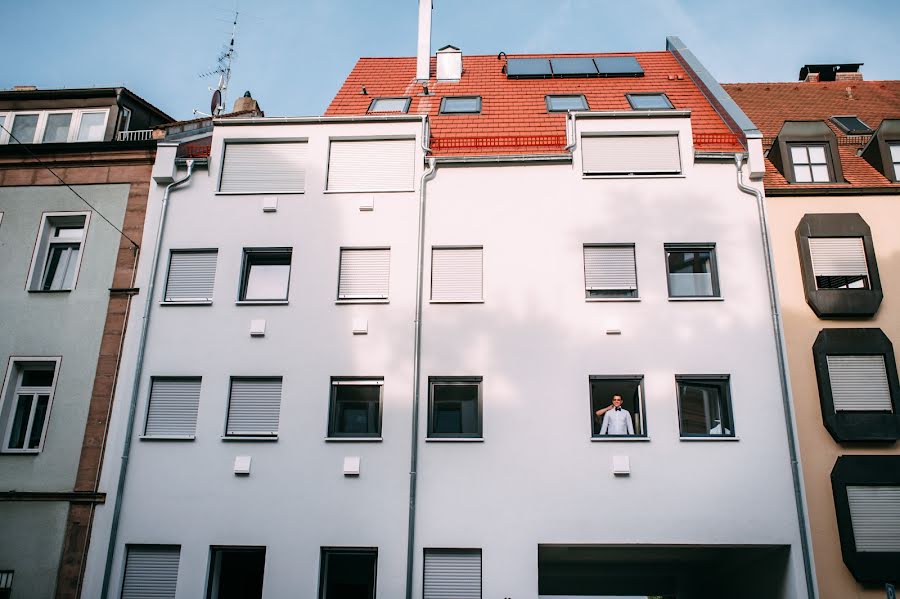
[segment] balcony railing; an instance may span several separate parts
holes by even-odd
[[[126,131],[118,132],[116,138],[117,141],[147,141],[152,139],[153,130],[135,130],[131,131]]]

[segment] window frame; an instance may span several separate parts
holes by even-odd
[[[659,110],[674,110],[675,108],[668,96],[663,92],[637,92],[633,93],[626,93],[625,96],[632,110],[644,111]],[[638,97],[659,97],[668,105],[664,107],[636,107],[634,98]]]
[[[408,113],[411,103],[411,97],[405,96],[393,96],[389,97],[374,97],[371,101],[367,110],[367,114],[394,113],[401,113],[405,114]],[[382,100],[406,100],[402,110],[375,110],[375,105]]]
[[[0,415],[2,415],[2,445],[0,445],[0,454],[16,454],[35,455],[43,451],[49,429],[53,404],[60,375],[62,356],[11,356],[9,361],[0,395]],[[18,400],[22,387],[21,382],[25,371],[32,364],[39,366],[38,369],[49,370],[44,366],[53,363],[53,383],[48,387],[28,387],[37,391],[31,392],[32,396],[43,394],[36,390],[46,390],[49,396],[38,446],[34,448],[27,448],[27,440],[32,430],[35,409],[33,402],[29,414],[29,422],[26,428],[26,437],[25,448],[10,448],[9,446]]]
[[[482,96],[474,95],[466,95],[462,96],[442,96],[439,111],[439,115],[477,115],[482,113],[483,107],[483,101]],[[453,100],[477,100],[477,109],[464,111],[456,110],[447,110],[448,99],[452,105]]]
[[[814,121],[785,121],[767,155],[769,160],[791,185],[842,185],[844,181],[836,134],[823,120]],[[824,146],[826,159],[829,171],[829,182],[809,182],[799,183],[796,178],[791,151],[791,147],[799,145],[819,145]]]
[[[85,143],[95,143],[105,141],[109,119],[110,107],[99,107],[41,109],[31,110],[10,110],[0,113],[0,123],[8,132],[0,129],[0,145],[18,145],[11,138],[12,126],[17,115],[37,115],[34,138],[29,142],[23,142],[28,144]],[[48,117],[52,114],[72,114],[66,139],[62,142],[44,142]],[[103,133],[99,140],[78,140],[77,138],[81,125],[83,114],[104,113],[102,128]],[[9,120],[9,126],[6,126],[5,120]]]
[[[718,271],[717,243],[713,242],[697,243],[664,243],[664,256],[668,301],[700,301],[719,300],[723,299]],[[671,274],[676,274],[669,271],[669,253],[674,252],[696,252],[710,251],[710,265],[711,295],[672,295]]]
[[[677,130],[644,130],[639,131],[595,131],[582,133],[580,137],[581,171],[582,179],[629,178],[680,178],[685,176],[685,161],[682,155],[681,133]],[[662,138],[675,139],[675,153],[678,163],[677,169],[638,168],[601,170],[589,169],[586,163],[586,149],[593,139],[627,139],[630,138]],[[591,148],[588,153],[592,157],[595,150]]]
[[[428,376],[428,407],[426,437],[427,441],[461,440],[478,441],[483,440],[483,376]],[[434,419],[435,415],[434,404],[434,389],[436,385],[447,386],[477,386],[476,403],[476,432],[470,433],[439,433],[434,431]]]
[[[317,599],[330,599],[326,596],[329,565],[329,556],[338,554],[349,555],[355,554],[371,556],[374,558],[372,565],[372,591],[369,599],[375,599],[377,594],[378,578],[378,547],[349,547],[321,546],[319,556],[319,574]]]
[[[823,142],[801,142],[787,142],[787,148],[794,179],[792,182],[796,184],[826,184],[835,182],[834,170],[831,161],[829,159],[828,144]],[[825,166],[828,173],[828,180],[824,181],[816,181],[813,166]],[[825,162],[813,162],[810,151],[811,148],[821,148],[823,152]],[[794,150],[802,147],[805,151],[808,162],[799,163],[794,160]],[[809,169],[810,177],[810,181],[799,181],[797,176],[798,166],[804,167]]]
[[[330,391],[328,420],[327,439],[344,441],[363,440],[369,441],[382,439],[384,396],[384,377],[344,376],[333,376],[330,380]],[[338,401],[337,392],[341,386],[367,386],[378,387],[378,403],[376,413],[377,420],[374,433],[346,433],[337,431]]]
[[[590,109],[589,104],[584,94],[545,94],[545,104],[548,113],[564,113],[582,111],[589,111]],[[565,109],[553,108],[552,101],[558,98],[580,98],[583,106],[579,108],[569,108]]]
[[[612,375],[588,375],[588,402],[590,410],[590,425],[591,441],[649,441],[649,435],[647,431],[647,422],[644,380],[644,374],[616,374]],[[602,424],[602,418],[597,423],[593,392],[594,381],[603,381],[629,383],[637,383],[637,406],[639,410],[638,414],[641,432],[632,434],[600,434],[599,431]],[[629,411],[634,418],[635,413],[630,409]],[[595,423],[597,428],[595,433]]]
[[[582,265],[585,296],[586,301],[594,302],[603,301],[636,301],[640,300],[640,288],[637,270],[636,243],[584,243],[582,246]],[[614,292],[619,293],[623,291],[627,292],[633,292],[633,295],[591,295],[591,291],[603,291],[599,289],[589,289],[587,278],[587,261],[585,258],[585,250],[588,248],[631,248],[634,261],[634,270],[635,286],[634,290],[615,290]]]
[[[72,211],[70,212],[43,212],[41,218],[35,242],[26,285],[26,291],[33,293],[61,293],[70,292],[76,290],[85,251],[92,211]],[[52,237],[54,229],[67,226],[70,221],[74,222],[83,217],[82,231],[80,239],[77,243],[79,251],[70,288],[43,289],[47,263],[50,258],[50,247],[54,244]],[[69,245],[77,242],[71,241],[60,242]]]
[[[290,285],[292,270],[292,247],[245,247],[242,251],[242,258],[237,303],[242,304],[288,304],[290,295]],[[251,270],[254,265],[269,265],[273,264],[284,266],[282,262],[271,262],[267,260],[286,259],[288,268],[287,279],[284,291],[284,297],[278,298],[259,298],[247,299],[247,290],[250,279]],[[254,264],[254,260],[264,260],[258,264]]]
[[[150,413],[153,394],[153,386],[158,382],[189,381],[193,382],[195,381],[200,384],[199,394],[202,394],[202,376],[152,376],[149,380],[147,395],[146,407],[144,411],[144,420],[140,440],[184,440],[191,441],[196,438],[197,421],[199,416],[199,396],[198,399],[198,412],[194,416],[194,430],[193,434],[187,435],[178,435],[172,434],[156,435],[148,434],[147,430],[150,419]]]
[[[730,382],[731,376],[727,374],[676,374],[675,377],[677,410],[678,414],[679,436],[681,440],[710,439],[737,439],[732,395]],[[720,385],[720,399],[719,412],[726,414],[728,418],[727,427],[725,422],[720,421],[720,425],[723,431],[727,428],[732,432],[728,433],[716,434],[684,433],[683,426],[681,384],[694,383],[701,385]]]

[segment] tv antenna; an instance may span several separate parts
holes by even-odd
[[[238,11],[234,11],[234,15],[232,31],[230,41],[223,49],[217,58],[216,68],[200,75],[200,77],[207,77],[218,76],[218,82],[216,88],[210,87],[208,89],[213,92],[210,104],[210,116],[217,116],[223,112],[225,107],[227,89],[230,81],[232,69],[232,65],[235,54],[235,43],[238,15]],[[198,110],[194,109],[195,114],[205,114]]]

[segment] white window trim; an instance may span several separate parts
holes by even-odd
[[[42,451],[50,425],[50,420],[55,393],[60,374],[61,356],[15,356],[10,358],[0,397],[0,412],[9,398],[12,403],[7,414],[7,421],[3,430],[2,445],[0,445],[0,453],[13,454],[37,454]],[[17,365],[31,362],[54,363],[54,376],[53,383],[50,388],[49,397],[44,425],[39,444],[37,448],[9,449],[7,447],[14,419],[12,411],[15,406],[15,398],[10,393],[14,396],[22,373]]]
[[[77,212],[43,212],[36,238],[26,286],[26,291],[40,293],[55,293],[72,291],[76,289],[85,252],[91,216],[91,211],[81,211]],[[48,223],[48,219],[77,217],[81,216],[85,218],[82,236],[80,243],[79,253],[71,288],[58,290],[43,290],[39,288],[46,263],[47,255],[46,249],[41,247],[45,239],[45,235],[49,235],[48,227],[52,226]],[[49,238],[46,246],[50,245]]]
[[[71,114],[72,118],[70,122],[66,143],[76,142],[82,119],[85,114],[104,113],[104,118],[102,127],[104,134],[99,140],[85,140],[80,143],[104,141],[110,111],[108,107],[99,107],[95,108],[73,109],[32,110],[12,111],[0,113],[0,124],[7,130],[0,130],[0,145],[10,144],[10,133],[15,116],[22,115],[38,115],[38,120],[36,125],[35,138],[30,143],[41,144],[45,133],[48,116],[52,114]],[[62,142],[50,142],[54,143],[64,143]]]

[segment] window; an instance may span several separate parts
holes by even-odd
[[[863,237],[831,238],[816,238],[810,237],[808,241],[816,285],[816,289],[870,289],[869,280]]]
[[[429,403],[428,438],[482,438],[482,416],[481,377],[429,377]]]
[[[72,117],[72,113],[53,113],[47,115],[47,119],[42,141],[44,143],[65,143],[68,139]]]
[[[681,162],[678,136],[670,134],[628,134],[624,135],[582,135],[581,147],[583,175],[660,175],[681,173]]]
[[[888,145],[893,169],[894,177],[895,181],[900,181],[900,143],[890,143]]]
[[[670,298],[683,298],[716,297],[720,296],[714,245],[694,245],[666,244],[665,249],[667,266],[668,288]]]
[[[414,138],[402,139],[362,140],[332,140],[330,144],[326,189],[330,192],[366,192],[413,191],[415,187],[416,142]]]
[[[633,244],[627,245],[585,245],[583,249],[584,257],[585,285],[586,298],[638,298],[638,293],[635,260],[635,249]]]
[[[381,437],[381,414],[383,379],[332,378],[328,437]]]
[[[606,438],[610,436],[629,436],[646,437],[643,394],[643,376],[599,376],[593,375],[589,377],[590,391],[590,401],[592,429],[592,438]],[[621,403],[613,400],[620,397]]]
[[[143,599],[150,597],[161,599],[174,599],[176,595],[176,590],[180,557],[180,546],[148,545],[127,545],[126,550],[126,564],[121,595],[121,599]]]
[[[451,597],[455,599],[482,599],[482,553],[480,549],[424,549],[423,599],[443,599]]]
[[[226,426],[226,437],[277,437],[279,424],[282,383],[282,377],[266,377],[254,378],[232,377]]]
[[[37,453],[42,450],[49,422],[49,416],[56,384],[60,358],[13,358],[10,363],[3,392],[0,414],[4,432],[2,451],[9,453]]]
[[[152,377],[151,386],[144,432],[144,437],[160,437],[191,438],[195,435],[201,383],[201,377],[176,378],[172,377]]]
[[[833,116],[830,120],[834,123],[845,133],[849,135],[867,135],[872,133],[872,129],[858,118],[857,116]]]
[[[832,181],[829,171],[825,145],[799,144],[789,144],[795,180],[796,183],[827,183]]]
[[[100,112],[82,112],[81,115],[76,141],[103,141],[108,111]]]
[[[676,376],[680,424],[680,433],[682,437],[734,437],[734,432],[728,376],[699,377],[691,376]]]
[[[374,599],[376,595],[377,549],[371,548],[321,548],[320,565],[319,599]]]
[[[304,193],[308,144],[304,141],[268,143],[231,141],[225,143],[219,189],[220,193],[244,194],[263,193]]]
[[[217,259],[217,249],[209,250],[172,250],[170,256],[164,301],[171,303],[212,303]]]
[[[465,96],[450,97],[446,96],[442,98],[440,108],[440,114],[480,114],[482,107],[482,98],[478,96],[463,97]]]
[[[588,103],[583,95],[547,95],[545,98],[548,112],[562,112],[571,111],[588,110]]]
[[[82,247],[90,213],[45,213],[42,220],[36,249],[35,249],[29,286],[29,291],[67,291],[75,288],[81,261]]]
[[[4,126],[9,129],[10,134],[0,130],[0,143],[14,144],[19,143],[59,143],[91,141],[104,141],[108,109],[83,109],[85,110],[49,111],[34,111],[9,113],[10,118]],[[4,114],[0,114],[0,125],[4,125]]]
[[[208,581],[206,599],[261,599],[262,595],[266,552],[266,547],[211,547],[209,575]]]
[[[871,137],[860,153],[861,157],[888,180],[895,182],[900,182],[900,119],[883,119],[878,128]]]
[[[291,265],[292,248],[245,248],[243,255],[243,265],[239,298],[240,301],[288,301]]]
[[[39,114],[16,114],[13,118],[13,124],[10,133],[10,143],[34,143],[38,124]]]
[[[625,95],[632,109],[637,110],[662,110],[675,109],[665,93],[633,93]]]
[[[14,571],[10,570],[0,570],[0,599],[10,599],[11,594]]]
[[[409,97],[398,97],[394,98],[374,98],[371,102],[367,112],[371,113],[394,112],[407,113],[408,111],[411,100]]]
[[[483,247],[432,247],[431,301],[452,303],[479,302],[483,301]]]
[[[123,106],[120,110],[119,117],[118,132],[125,132],[129,131],[130,127],[130,123],[132,115],[131,109]]]
[[[389,295],[390,253],[390,248],[341,248],[340,253],[338,299],[343,300],[387,299]]]

